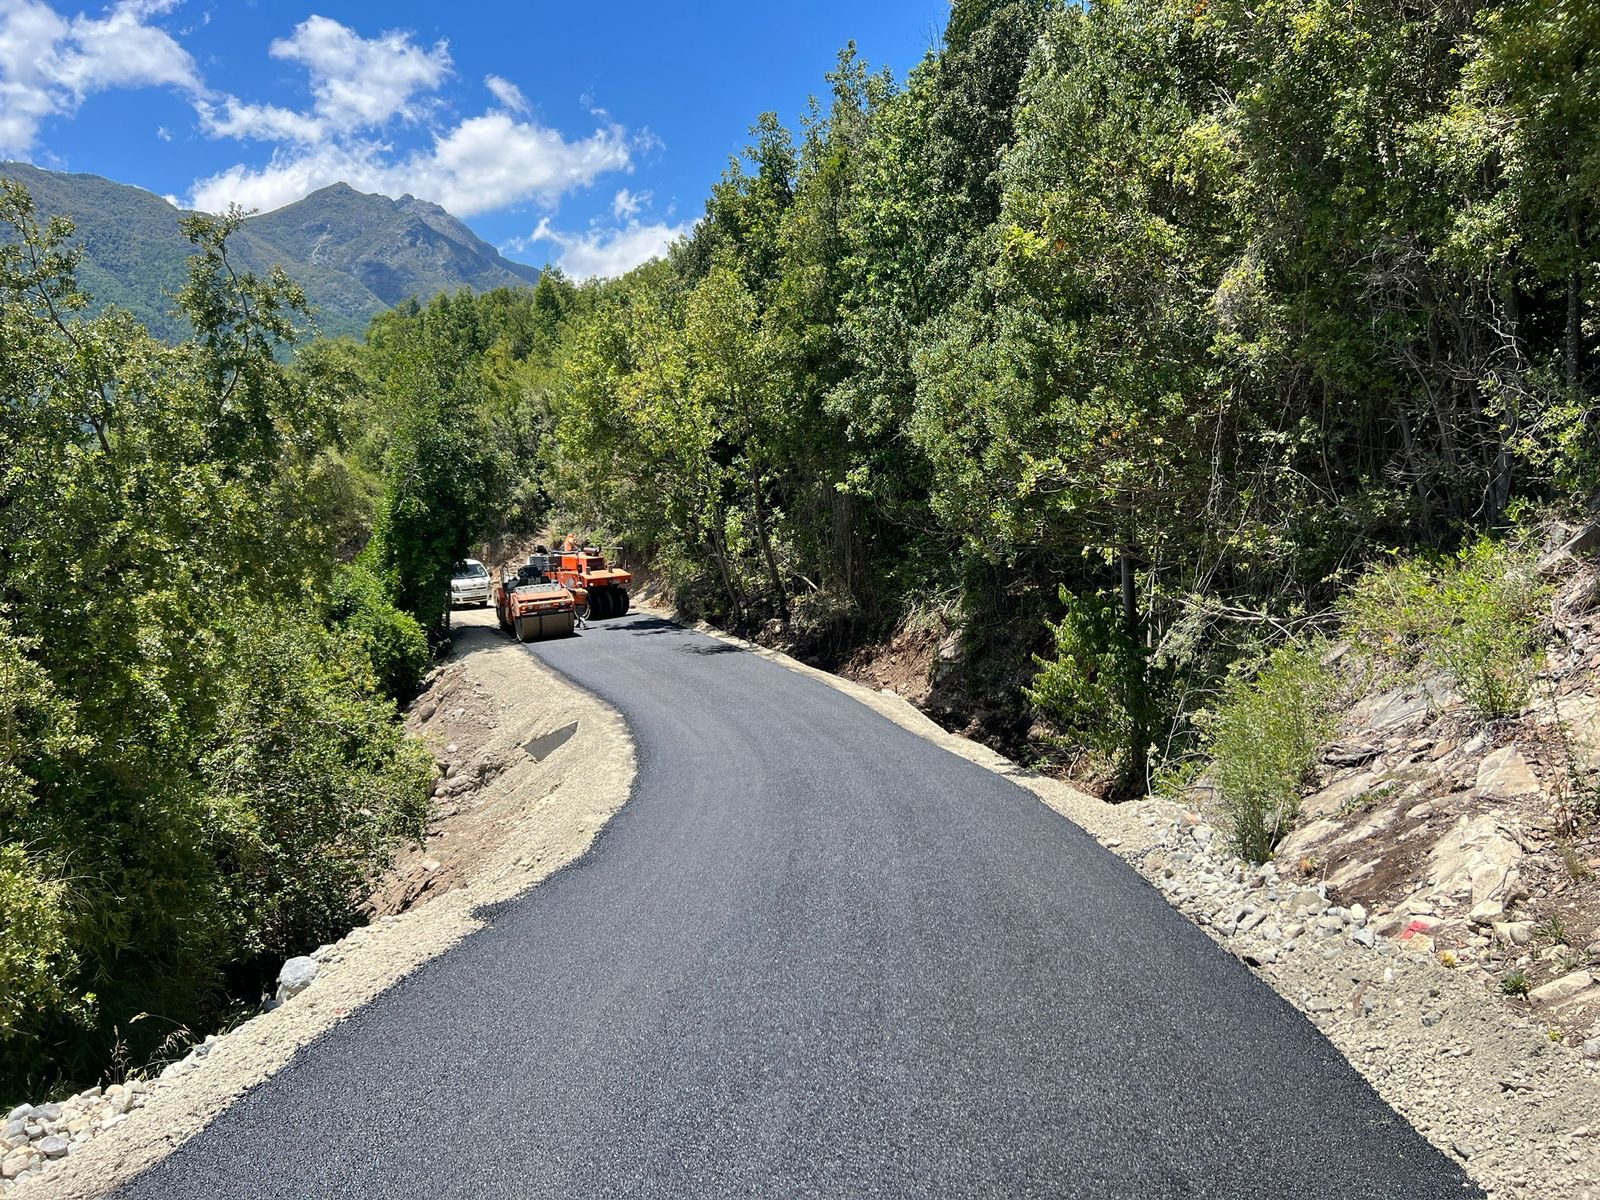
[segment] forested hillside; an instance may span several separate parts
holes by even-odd
[[[1596,479],[1592,371],[1600,98],[1594,6],[1524,2],[1411,6],[1381,3],[968,2],[955,3],[943,46],[899,85],[847,50],[797,135],[763,115],[747,152],[714,188],[702,223],[668,260],[598,289],[565,333],[550,480],[565,510],[652,557],[699,610],[746,628],[775,618],[812,651],[883,633],[915,609],[944,605],[962,631],[968,688],[1002,707],[991,732],[1015,746],[1035,715],[1131,790],[1197,749],[1191,715],[1208,704],[1231,662],[1269,635],[1316,617],[1369,560],[1395,548],[1449,548],[1473,533],[1507,529],[1533,504],[1586,495]],[[1061,659],[1025,700],[1030,650]]]
[[[196,336],[167,347],[115,312],[84,320],[65,229],[38,230],[20,189],[6,191],[0,289],[0,1083],[91,1077],[115,1055],[153,1054],[173,1031],[218,1016],[271,957],[304,948],[350,917],[363,885],[425,810],[428,766],[392,719],[439,637],[451,563],[487,538],[574,528],[656,571],[683,608],[830,663],[916,623],[953,632],[950,682],[992,738],[1127,796],[1290,716],[1303,742],[1325,723],[1300,703],[1314,632],[1402,607],[1430,637],[1508,629],[1518,639],[1507,677],[1527,653],[1529,592],[1504,583],[1521,552],[1495,544],[1539,511],[1584,504],[1598,482],[1593,404],[1600,125],[1600,8],[1522,0],[1413,7],[1385,3],[957,0],[941,45],[901,82],[846,49],[796,132],[761,114],[687,240],[621,279],[575,284],[548,270],[536,286],[405,303],[373,319],[364,340],[319,340],[286,355],[305,297],[286,276],[224,270],[236,222],[187,221],[194,252],[180,300]],[[1424,564],[1369,574],[1399,550]],[[1514,702],[1495,676],[1485,713]]]

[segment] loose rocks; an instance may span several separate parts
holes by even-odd
[[[318,962],[311,957],[301,956],[287,960],[280,972],[276,999],[280,1002],[290,999],[306,990],[316,978],[320,969]]]

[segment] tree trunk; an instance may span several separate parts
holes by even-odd
[[[1582,381],[1581,357],[1582,353],[1581,310],[1582,277],[1580,223],[1576,206],[1569,202],[1567,216],[1570,239],[1571,266],[1567,286],[1567,304],[1565,338],[1565,366],[1566,384],[1569,400],[1579,400]]]
[[[758,467],[755,459],[751,456],[747,470],[752,504],[759,540],[768,571],[770,584],[775,594],[780,618],[787,624],[789,614],[786,594],[770,539],[766,512],[760,484]]]
[[[740,596],[734,585],[729,568],[725,549],[721,535],[714,532],[710,536],[712,555],[718,567],[722,582],[736,620],[742,619],[742,604]]]
[[[1120,564],[1122,613],[1129,655],[1126,705],[1130,722],[1127,775],[1128,783],[1143,787],[1148,771],[1148,749],[1149,731],[1145,726],[1142,715],[1148,707],[1145,691],[1147,684],[1143,669],[1144,657],[1141,620],[1138,605],[1134,560],[1131,548],[1125,543],[1119,555]]]

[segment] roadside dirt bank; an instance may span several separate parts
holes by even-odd
[[[1600,1110],[1595,1107],[1600,1064],[1577,1047],[1555,1041],[1543,1021],[1506,1005],[1479,977],[1447,966],[1437,957],[1368,925],[1365,911],[1343,907],[1324,884],[1278,875],[1276,868],[1251,869],[1227,851],[1218,832],[1195,810],[1157,797],[1115,805],[1019,765],[981,744],[947,731],[895,691],[873,689],[695,621],[696,629],[844,692],[913,733],[1021,785],[1135,867],[1182,912],[1310,1019],[1392,1107],[1440,1149],[1458,1160],[1493,1200],[1600,1200]],[[680,619],[655,601],[648,606],[668,619]]]
[[[483,926],[478,909],[519,896],[579,857],[630,794],[636,768],[632,741],[619,715],[568,684],[495,629],[492,610],[458,612],[455,648],[408,713],[407,724],[428,741],[444,767],[427,844],[404,851],[372,902],[373,923],[316,952],[320,970],[305,991],[198,1048],[150,1082],[143,1107],[71,1149],[66,1157],[1,1189],[39,1200],[73,1200],[105,1194],[170,1153],[246,1092],[278,1072],[299,1049],[412,971]]]

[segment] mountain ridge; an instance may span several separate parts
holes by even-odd
[[[468,287],[477,292],[536,284],[539,269],[509,260],[443,207],[408,194],[396,199],[338,182],[277,209],[248,216],[229,244],[239,266],[261,273],[279,265],[305,289],[318,332],[331,335],[362,333],[373,315],[413,296],[424,302],[438,293]],[[83,251],[79,281],[92,298],[91,312],[114,304],[129,310],[160,337],[180,338],[188,331],[169,298],[183,284],[190,248],[177,223],[186,212],[153,192],[93,174],[57,172],[19,162],[0,162],[0,177],[20,182],[32,194],[38,218],[69,215],[77,228],[73,242]]]

